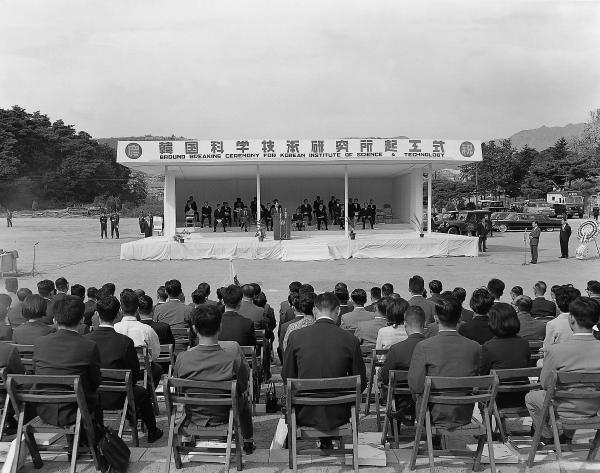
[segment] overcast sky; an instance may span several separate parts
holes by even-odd
[[[30,111],[40,110],[54,120],[60,118],[97,137],[155,134],[202,138],[332,138],[344,136],[394,136],[486,139],[509,136],[518,130],[586,121],[590,110],[600,106],[600,2],[481,1],[437,2],[320,0],[110,1],[0,0],[0,108],[19,105]]]

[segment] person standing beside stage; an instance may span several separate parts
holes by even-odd
[[[108,219],[104,210],[102,213],[100,217],[101,233],[101,239],[105,238],[104,237],[108,238],[107,235],[107,225]]]
[[[486,252],[487,250],[486,244],[487,238],[487,232],[486,223],[483,218],[478,221],[476,227],[476,235],[478,238],[478,248],[480,252]]]
[[[7,224],[7,228],[9,227],[13,227],[13,225],[12,221],[13,215],[11,210],[7,208],[6,214]]]
[[[212,226],[212,207],[207,203],[209,202],[205,201],[201,209],[201,228],[203,228],[205,219],[208,219],[208,227]]]
[[[529,239],[531,254],[531,264],[537,264],[538,256],[538,249],[539,239],[541,234],[541,230],[535,220],[532,224],[532,229],[529,235]]]
[[[331,199],[328,204],[329,220],[334,223],[335,223],[335,213],[334,208],[335,210],[336,201],[335,196],[331,196]]]
[[[593,219],[596,221],[598,221],[598,218],[600,214],[600,209],[598,206],[594,206],[592,211]]]
[[[561,258],[568,259],[569,241],[572,232],[571,228],[567,221],[567,217],[563,216],[559,235],[559,239],[561,251]]]
[[[111,229],[111,238],[115,238],[114,237],[116,233],[116,238],[119,239],[119,225],[120,217],[118,213],[114,211],[111,215],[110,219]]]
[[[223,227],[223,231],[226,232],[226,225],[227,223],[225,215],[220,205],[218,203],[214,212],[214,223],[213,228],[215,233],[217,230],[217,226],[220,222],[221,223]]]

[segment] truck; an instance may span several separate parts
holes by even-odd
[[[550,204],[564,204],[566,208],[566,214],[568,218],[572,218],[576,216],[583,219],[584,211],[584,197],[579,191],[560,190],[556,190],[547,193],[546,201]]]

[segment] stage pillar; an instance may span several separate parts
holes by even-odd
[[[258,224],[261,220],[261,193],[260,172],[260,166],[258,163],[256,166],[256,184],[257,206],[257,227],[258,229]]]
[[[411,172],[410,177],[410,212],[409,221],[413,223],[415,218],[423,219],[423,168],[417,168]]]
[[[433,168],[431,162],[428,167],[428,178],[427,183],[428,181],[427,194],[427,216],[428,222],[427,229],[427,233],[430,234],[432,233],[432,178]]]
[[[164,189],[164,235],[170,238],[174,236],[176,232],[176,188],[175,171],[169,169],[169,166],[165,166]]]
[[[344,180],[344,215],[345,223],[344,227],[345,231],[345,238],[348,238],[349,234],[348,229],[349,225],[348,220],[348,213],[349,209],[348,202],[349,197],[348,180],[348,166],[346,163],[345,167]]]

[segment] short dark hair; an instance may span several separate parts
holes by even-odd
[[[341,287],[337,289],[336,289],[334,293],[337,298],[338,298],[339,304],[347,304],[347,303],[349,299],[349,294],[347,289]]]
[[[81,298],[82,300],[85,299],[85,287],[79,284],[74,284],[71,288],[71,295],[73,295]]]
[[[252,299],[253,298],[255,294],[255,290],[253,286],[249,284],[246,284],[242,286],[242,292],[244,297]]]
[[[514,286],[511,290],[510,292],[518,296],[522,296],[523,294],[523,288],[520,286]]]
[[[326,310],[332,312],[336,310],[340,305],[338,297],[332,292],[325,292],[317,295],[314,301],[314,306],[318,309],[322,311]]]
[[[461,305],[455,297],[451,296],[441,296],[436,302],[436,313],[438,320],[444,324],[451,326],[456,326],[461,317],[462,309]]]
[[[343,282],[339,282],[335,285],[334,290],[334,292],[340,288],[346,289],[347,291],[347,284]]]
[[[116,292],[116,288],[115,284],[109,282],[104,284],[101,289],[110,295],[114,296],[115,292]]]
[[[424,290],[424,280],[421,276],[417,275],[415,275],[409,279],[409,291],[413,294],[422,294]]]
[[[399,299],[391,299],[387,307],[386,312],[386,316],[388,320],[388,323],[394,326],[400,325],[404,323],[404,315],[409,306],[408,302],[401,298]]]
[[[138,298],[146,294],[145,291],[145,290],[138,288],[133,291],[138,297]]]
[[[159,288],[157,290],[157,298],[159,299],[166,300],[168,296],[166,292],[165,286],[159,286]]]
[[[121,304],[122,310],[124,314],[131,314],[129,315],[135,314],[139,306],[138,298],[133,291],[128,291],[121,294]]]
[[[264,292],[261,291],[258,295],[255,296],[254,301],[255,305],[261,308],[265,307],[267,302],[267,298]]]
[[[140,296],[138,299],[138,305],[139,313],[146,315],[150,314],[152,312],[153,304],[153,299],[149,296],[145,294],[145,295]]]
[[[569,307],[571,302],[582,295],[579,290],[570,286],[565,285],[558,288],[555,293],[556,297],[556,303],[559,309],[564,313],[569,311]]]
[[[590,329],[598,323],[600,314],[600,305],[592,299],[587,297],[576,297],[569,305],[569,311],[579,326]]]
[[[243,296],[242,291],[240,287],[235,285],[230,285],[225,287],[221,290],[224,303],[226,307],[230,307],[232,308],[237,306],[240,302]]]
[[[489,317],[488,325],[492,333],[499,338],[504,338],[516,335],[520,329],[520,322],[514,308],[509,303],[495,303],[490,309],[488,313]]]
[[[202,307],[196,308],[191,312],[190,317],[193,325],[198,334],[202,336],[214,336],[219,330],[221,325],[222,315],[221,311],[216,305],[208,305]]]
[[[388,306],[391,302],[393,299],[390,297],[383,297],[377,301],[376,305],[377,311],[385,316],[387,316],[387,310]]]
[[[376,286],[370,289],[370,297],[375,300],[377,300],[381,299],[382,295],[382,292],[380,287]]]
[[[250,283],[250,287],[251,285],[254,289],[254,293],[255,295],[260,293],[262,290],[261,286],[257,283]]]
[[[364,289],[358,288],[353,290],[351,295],[352,301],[356,304],[360,306],[363,306],[367,301],[367,295]]]
[[[47,298],[51,296],[53,291],[55,290],[55,286],[53,281],[46,279],[45,280],[39,281],[37,284],[38,293],[43,297]]]
[[[423,328],[425,324],[426,319],[426,315],[423,309],[419,306],[412,305],[414,306],[409,306],[405,313],[404,312],[405,325],[415,325],[421,328]]]
[[[220,301],[224,300],[223,299],[223,289],[222,287],[218,287],[216,291],[217,299]]]
[[[456,287],[451,291],[451,295],[453,295],[461,304],[461,306],[464,302],[466,298],[466,294],[467,294],[465,289],[461,287]]]
[[[40,318],[44,316],[46,312],[47,302],[42,296],[36,294],[32,294],[27,296],[23,302],[22,311],[22,316],[27,320],[32,319],[36,319]]]
[[[289,292],[297,292],[302,285],[303,284],[299,281],[294,281],[290,283],[288,287],[289,288]]]
[[[91,299],[95,299],[97,298],[98,290],[96,287],[90,286],[87,290],[87,297]]]
[[[493,278],[488,282],[487,287],[487,289],[492,296],[496,299],[498,299],[502,296],[505,289],[505,283],[499,279],[495,278]]]
[[[84,315],[85,307],[83,300],[75,296],[67,295],[64,297],[56,300],[53,306],[53,314],[54,318],[58,324],[68,327],[75,327],[79,325]]]
[[[65,277],[61,277],[57,279],[56,278],[55,284],[56,290],[60,291],[65,292],[68,290],[69,284]]]
[[[532,306],[532,299],[528,296],[524,295],[522,295],[516,298],[514,303],[517,309],[517,310],[528,313],[531,312]]]
[[[168,281],[165,283],[165,289],[167,293],[168,296],[172,298],[178,298],[182,291],[182,287],[180,281],[176,280],[177,279],[173,279]]]
[[[9,277],[11,278],[6,278],[5,283],[5,289],[9,292],[16,293],[18,290],[18,279],[13,277]]]
[[[430,292],[434,294],[439,294],[441,293],[443,288],[442,283],[441,281],[437,280],[433,280],[431,281],[430,281],[428,287],[429,285]]]
[[[298,310],[306,315],[312,315],[316,296],[316,294],[311,292],[309,293],[303,293],[299,294],[298,305]]]
[[[534,284],[534,288],[538,290],[541,294],[545,294],[547,289],[547,286],[545,282],[543,281],[539,281]]]
[[[195,304],[204,304],[206,301],[206,295],[204,291],[199,289],[197,289],[192,292],[191,296],[192,298],[192,302]]]
[[[300,288],[298,290],[299,294],[306,293],[314,293],[314,287],[310,284],[302,284]]]
[[[32,291],[28,288],[20,288],[22,289],[18,289],[16,293],[17,295],[18,300],[22,302],[29,296],[32,295]]]
[[[600,294],[600,282],[596,280],[589,280],[587,284],[586,289],[591,292],[595,294]]]
[[[381,289],[381,293],[383,297],[390,296],[394,291],[394,289],[393,284],[389,283],[386,283],[382,285]]]
[[[484,288],[479,288],[474,291],[471,297],[470,302],[470,308],[477,314],[484,315],[488,313],[489,309],[493,306],[495,301],[494,296],[488,289]]]
[[[112,323],[116,318],[118,313],[121,306],[120,302],[115,296],[105,295],[100,297],[96,303],[96,309],[98,313],[100,319],[105,322]]]
[[[209,284],[205,282],[202,282],[198,284],[197,289],[204,292],[207,299],[210,294],[211,290],[210,284]]]

